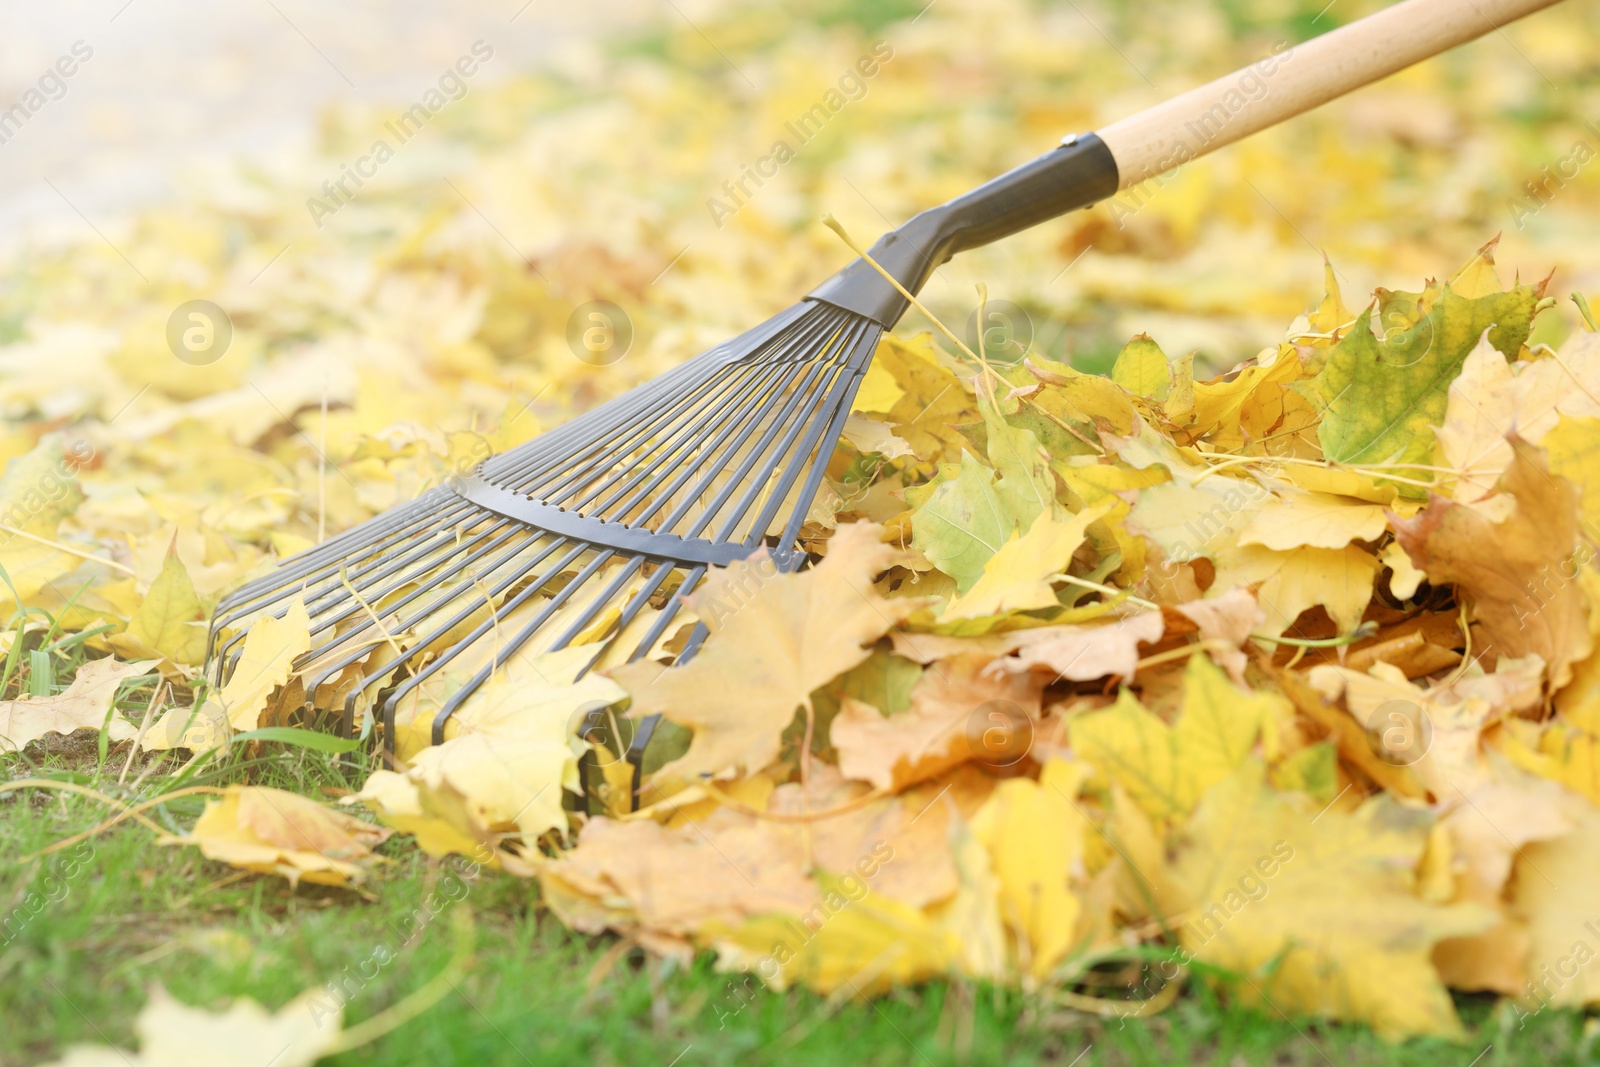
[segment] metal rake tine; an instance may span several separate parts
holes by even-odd
[[[444,729],[449,719],[459,708],[506,660],[515,655],[564,604],[579,589],[615,554],[612,550],[603,550],[540,609],[528,623],[504,645],[499,647],[490,662],[482,667],[445,701],[435,718],[432,731],[434,744],[442,744]]]
[[[538,593],[551,581],[593,546],[580,542],[574,543],[565,538],[556,538],[551,547],[556,550],[571,544],[563,557],[511,598],[490,619],[480,623],[458,640],[420,671],[401,682],[385,701],[385,717],[391,717],[400,700],[427,679],[431,677],[495,626],[501,613],[510,614]],[[435,631],[436,636],[442,637],[451,628],[441,628]],[[548,559],[552,552],[540,558]]]
[[[432,616],[451,601],[474,589],[474,585],[459,583],[445,589],[443,595],[428,603],[424,609],[411,618],[398,618],[397,628],[405,632],[418,620]],[[511,523],[503,522],[504,530],[493,544],[481,547],[459,563],[461,567],[469,566],[482,556],[527,533]],[[322,672],[306,684],[308,690],[369,654],[357,649],[326,665]],[[415,601],[437,591],[437,586],[424,584],[395,603],[385,606],[385,612],[396,614]],[[485,573],[494,574],[528,549],[529,542],[518,542],[484,569]],[[375,622],[363,613],[362,621],[355,627],[340,635],[338,643],[349,641],[370,629],[377,629]],[[496,596],[516,580],[514,575],[501,581],[499,587],[490,589],[490,596]],[[413,579],[406,577],[397,582],[391,589],[401,587]],[[359,611],[361,605],[355,604],[351,609]],[[314,661],[319,650],[311,652]]]

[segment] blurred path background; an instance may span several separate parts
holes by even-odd
[[[70,79],[63,97],[48,102],[0,151],[0,243],[10,244],[19,229],[75,236],[82,222],[63,196],[98,225],[133,208],[182,194],[186,181],[226,158],[268,161],[310,155],[318,119],[329,102],[354,101],[382,104],[413,100],[478,39],[489,43],[496,55],[472,84],[494,84],[549,63],[581,63],[599,28],[639,21],[653,6],[638,0],[589,0],[576,4],[530,0],[352,0],[330,5],[301,0],[232,0],[224,4],[181,0],[2,0],[0,9],[0,113],[14,104],[79,40],[94,53]]]

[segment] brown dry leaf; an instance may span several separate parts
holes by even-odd
[[[870,782],[876,789],[897,791],[940,774],[969,759],[984,762],[1007,758],[1007,743],[1016,748],[1014,762],[1025,753],[1025,742],[1012,735],[1025,731],[1031,739],[1031,724],[1038,720],[1044,679],[1030,674],[991,670],[995,660],[971,653],[940,661],[928,669],[912,689],[910,709],[889,716],[863,701],[847,698],[830,726],[830,742],[838,752],[838,767],[846,777]],[[994,729],[1004,732],[1004,739],[989,736]],[[997,744],[986,745],[986,736]]]
[[[609,929],[633,932],[653,950],[685,956],[704,925],[713,921],[729,923],[774,912],[797,917],[817,903],[816,888],[807,875],[803,854],[780,825],[743,816],[727,816],[716,821],[668,828],[652,820],[617,821],[598,816],[583,827],[576,847],[540,869],[542,894],[561,921],[584,933],[599,933]]]
[[[866,646],[920,606],[916,600],[882,598],[871,585],[880,572],[908,558],[904,552],[879,540],[883,529],[873,523],[842,525],[829,543],[829,553],[819,565],[799,574],[776,573],[764,553],[711,574],[691,602],[712,632],[701,652],[685,666],[668,669],[642,661],[610,672],[633,696],[632,717],[658,713],[695,732],[687,753],[656,772],[656,782],[686,781],[703,774],[719,775],[763,768],[777,758],[783,732],[814,690],[868,657]]]
[[[1108,623],[1049,627],[1024,632],[1030,636],[1015,656],[995,660],[994,670],[1009,672],[1035,671],[1070,681],[1089,681],[1110,676],[1131,679],[1136,672],[1140,644],[1152,644],[1160,640],[1165,630],[1165,624],[1160,611],[1146,611]]]
[[[106,730],[111,741],[131,740],[138,734],[137,728],[111,710],[118,686],[125,680],[148,674],[154,669],[156,661],[150,660],[124,664],[110,657],[86,662],[78,670],[72,682],[64,692],[56,696],[0,702],[0,751],[17,751],[48,733],[69,734],[78,729]]]
[[[1191,601],[1175,605],[1173,609],[1194,623],[1202,640],[1236,646],[1228,649],[1209,648],[1209,654],[1225,668],[1236,683],[1244,684],[1244,670],[1248,662],[1247,657],[1241,650],[1252,634],[1266,619],[1254,594],[1245,588],[1233,588],[1214,598]]]
[[[198,846],[204,856],[247,870],[284,877],[293,884],[303,879],[311,883],[341,886],[362,881],[374,859],[371,849],[389,837],[391,832],[289,792],[270,787],[228,786],[220,800],[210,801],[188,835],[160,838],[160,844]]]
[[[744,922],[774,915],[792,932],[811,935],[839,921],[842,912],[868,898],[914,909],[952,895],[959,885],[945,841],[950,815],[945,799],[967,791],[952,779],[925,797],[887,798],[855,808],[865,788],[823,770],[809,790],[795,783],[778,787],[762,814],[725,806],[714,807],[705,817],[664,825],[652,818],[592,819],[581,832],[576,847],[540,864],[541,889],[562,921],[588,933],[609,929],[633,933],[655,950],[681,955],[708,941],[739,940],[735,933]],[[800,947],[793,943],[779,955],[781,964]]]
[[[1415,562],[1435,583],[1454,582],[1468,596],[1473,618],[1502,654],[1519,657],[1535,653],[1545,661],[1552,689],[1564,686],[1572,678],[1572,664],[1588,655],[1594,645],[1589,630],[1587,599],[1577,582],[1566,577],[1578,545],[1577,492],[1571,483],[1550,474],[1542,451],[1513,438],[1514,457],[1497,485],[1511,500],[1510,512],[1498,521],[1469,506],[1435,497],[1413,520],[1393,519],[1396,536]]]

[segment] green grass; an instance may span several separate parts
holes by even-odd
[[[248,995],[275,1009],[302,990],[349,978],[347,1027],[394,1005],[448,967],[456,944],[454,910],[470,911],[476,957],[457,989],[414,1019],[365,1047],[327,1061],[336,1064],[487,1063],[792,1064],[1266,1064],[1405,1064],[1465,1066],[1489,1044],[1477,1067],[1537,1062],[1546,1067],[1587,1061],[1579,1016],[1547,1012],[1519,1031],[1513,1014],[1483,999],[1462,1002],[1472,1038],[1464,1047],[1429,1040],[1389,1047],[1363,1029],[1278,1019],[1231,1008],[1205,989],[1191,990],[1164,1016],[1123,1024],[1050,1008],[1017,992],[954,982],[901,990],[876,1002],[830,1003],[806,992],[770,993],[714,970],[704,958],[686,971],[634,951],[604,966],[615,941],[574,936],[541,907],[534,884],[488,871],[466,883],[402,838],[381,849],[392,861],[363,894],[238,874],[191,849],[158,846],[149,830],[128,824],[41,861],[19,866],[17,859],[96,823],[106,810],[88,798],[33,791],[0,795],[0,927],[34,892],[54,899],[31,918],[0,933],[0,1064],[38,1064],[78,1041],[134,1046],[132,1022],[155,981],[189,1004],[218,1007]],[[96,738],[84,731],[49,754],[4,757],[9,778],[42,773],[114,791],[122,747],[114,745],[101,775]],[[329,757],[300,750],[200,777],[250,780],[316,795],[323,785],[349,785]],[[408,918],[439,890],[460,898],[407,942]],[[204,800],[190,796],[153,810],[153,817],[177,831],[189,826]]]

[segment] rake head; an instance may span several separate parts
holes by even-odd
[[[285,562],[278,570],[233,592],[217,607],[207,653],[219,685],[234,671],[245,631],[256,619],[284,615],[298,596],[309,613],[313,647],[294,663],[310,709],[320,688],[342,704],[340,731],[348,736],[375,713],[387,751],[394,753],[398,715],[409,715],[405,727],[441,744],[451,717],[511,656],[581,646],[595,650],[584,669],[651,655],[690,658],[707,635],[700,623],[685,638],[672,627],[683,601],[708,571],[768,546],[779,569],[794,570],[806,562],[796,540],[879,338],[907,310],[908,298],[949,255],[1101,198],[1116,188],[1115,164],[1100,140],[1088,134],[880,238],[869,254],[899,285],[859,258],[792,308],[638,388]],[[639,766],[656,724],[640,722],[627,749],[637,795]],[[433,706],[431,725],[414,719]]]
[[[643,656],[669,635],[683,597],[694,589],[711,565],[725,565],[767,544],[780,567],[793,569],[805,556],[792,550],[883,325],[819,300],[807,300],[646,384],[411,501],[290,559],[278,570],[233,592],[220,604],[211,629],[216,664],[219,683],[235,667],[245,628],[258,617],[283,615],[292,599],[302,596],[311,620],[312,648],[296,664],[308,696],[330,683],[343,693],[341,731],[350,736],[359,717],[375,706],[389,740],[408,695],[453,666],[473,672],[440,705],[427,732],[439,744],[451,717],[509,656],[558,650],[577,642],[615,663]],[[701,624],[676,651],[690,657],[706,634]],[[636,762],[654,727],[637,730],[629,756]]]

